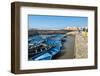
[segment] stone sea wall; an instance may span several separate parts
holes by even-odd
[[[88,56],[88,38],[85,34],[84,36],[84,33],[80,32],[82,33],[77,32],[75,36],[75,51],[74,55],[75,53],[75,58],[79,58],[77,59],[83,58],[87,58]]]

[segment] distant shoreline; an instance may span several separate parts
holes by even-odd
[[[74,30],[37,30],[31,29],[33,30],[28,30],[28,34],[29,36],[39,34],[47,35],[48,34],[65,34],[65,33],[73,31]]]

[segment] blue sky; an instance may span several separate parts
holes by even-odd
[[[28,18],[28,22],[29,28],[42,29],[47,29],[45,30],[54,29],[62,29],[68,26],[72,26],[83,27],[88,25],[88,17],[82,17],[68,16],[57,16],[43,15],[29,15]]]

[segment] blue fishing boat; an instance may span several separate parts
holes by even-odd
[[[63,47],[62,40],[64,37],[64,35],[60,34],[54,34],[56,35],[53,35],[49,36],[44,38],[46,39],[41,38],[43,37],[37,36],[36,36],[33,38],[32,39],[29,43],[29,46],[31,46],[31,48],[29,47],[30,52],[29,50],[29,56],[31,60],[51,60],[54,56],[60,52],[61,52],[61,51]],[[34,51],[36,52],[33,52]]]

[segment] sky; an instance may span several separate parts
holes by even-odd
[[[28,20],[29,30],[30,28],[39,29],[51,30],[54,29],[64,29],[66,27],[70,26],[83,27],[88,25],[88,17],[82,17],[68,16],[57,16],[43,15],[30,15],[28,16]]]

